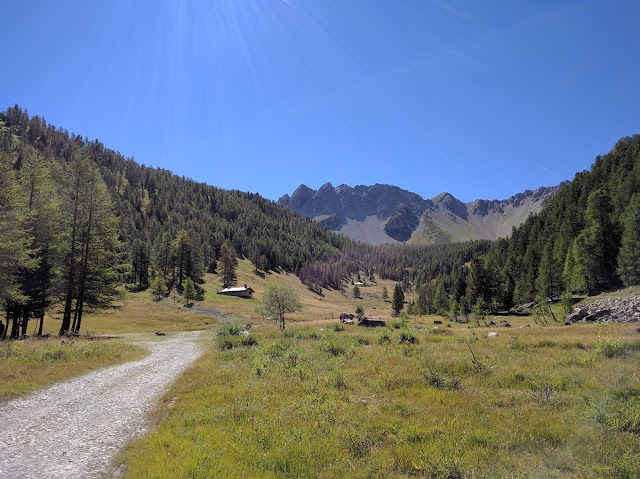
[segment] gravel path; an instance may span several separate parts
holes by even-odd
[[[146,337],[132,342],[150,349],[151,354],[141,361],[105,368],[53,386],[25,398],[14,400],[0,407],[0,479],[97,478],[114,474],[112,462],[124,444],[148,432],[147,414],[167,385],[201,354],[202,350],[196,341],[201,332],[188,332],[157,338]]]

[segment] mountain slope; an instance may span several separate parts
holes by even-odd
[[[530,214],[538,212],[546,200],[555,194],[557,187],[542,187],[532,191],[528,190],[505,200],[476,200],[465,204],[447,192],[430,199],[423,199],[418,195],[391,185],[355,186],[341,185],[335,188],[329,182],[316,191],[302,184],[291,196],[285,195],[279,199],[279,203],[311,218],[326,227],[356,240],[371,244],[398,243],[407,242],[419,244],[430,244],[481,239],[494,240],[508,235],[514,227],[524,222]]]
[[[142,258],[142,264],[132,264],[132,269],[141,268],[145,271],[161,248],[173,250],[175,241],[183,230],[188,232],[194,249],[189,261],[196,263],[194,276],[215,268],[221,245],[228,241],[239,255],[256,260],[265,271],[281,268],[292,272],[314,259],[337,252],[349,241],[345,238],[327,231],[311,221],[257,194],[225,190],[176,175],[167,170],[144,166],[106,147],[97,140],[91,140],[50,125],[38,116],[30,117],[27,112],[16,105],[0,113],[0,151],[10,155],[17,170],[30,155],[40,155],[57,170],[76,156],[85,156],[97,165],[112,197],[114,208],[120,220],[119,234],[132,258]],[[146,273],[140,287],[148,286]]]

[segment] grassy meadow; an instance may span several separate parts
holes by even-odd
[[[17,341],[0,341],[0,403],[22,396],[60,381],[85,373],[92,369],[140,359],[146,355],[146,350],[126,343],[120,340],[92,340],[85,338],[48,338],[44,339],[32,339]]]
[[[389,328],[371,330],[334,323],[290,327],[283,333],[273,328],[253,328],[249,340],[227,325],[221,329],[223,334],[210,336],[211,348],[168,392],[160,409],[159,428],[130,446],[122,457],[128,468],[127,478],[230,478],[323,477],[386,478],[391,477],[476,478],[515,477],[640,478],[640,340],[634,325],[527,326],[529,319],[512,318],[513,328],[469,328],[469,324],[433,327],[432,317],[415,321]],[[487,337],[488,331],[498,332],[498,337]]]

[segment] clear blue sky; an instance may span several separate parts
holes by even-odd
[[[17,103],[52,124],[97,140],[146,165],[158,166],[223,188],[257,192],[273,200],[304,183],[316,189],[328,180],[336,185],[391,183],[429,198],[445,190],[467,202],[477,198],[502,199],[525,189],[556,184],[589,167],[597,154],[605,154],[619,138],[640,132],[640,1],[490,0],[155,0],[5,1],[0,10],[0,29],[3,41],[0,81],[0,109]]]

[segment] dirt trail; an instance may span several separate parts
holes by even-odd
[[[141,361],[105,368],[56,385],[27,397],[15,400],[0,406],[0,479],[98,478],[112,475],[114,471],[112,461],[125,443],[148,432],[149,424],[146,415],[167,385],[203,352],[197,340],[201,332],[187,332],[159,338],[145,337],[131,342],[148,348],[152,353]]]

